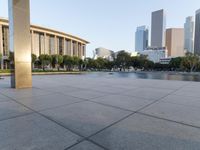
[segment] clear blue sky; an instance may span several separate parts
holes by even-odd
[[[151,19],[151,12],[162,8],[166,10],[167,14],[167,27],[183,27],[184,22],[186,17],[192,15],[194,16],[196,10],[200,8],[200,0],[31,0],[31,23],[59,30],[75,35],[79,36],[91,42],[91,43],[87,48],[87,55],[92,57],[92,51],[97,47],[104,47],[115,51],[123,49],[131,51],[134,51],[134,34],[137,26],[142,25],[146,25],[150,27]],[[0,0],[0,16],[6,18],[8,17],[7,8],[7,0]]]

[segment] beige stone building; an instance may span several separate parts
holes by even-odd
[[[89,42],[85,40],[75,36],[58,31],[34,25],[31,25],[30,29],[31,41],[32,53],[38,56],[42,54],[46,54],[51,55],[56,54],[73,56],[77,56],[81,58],[87,57],[86,56],[86,45],[90,43]],[[3,56],[3,58],[1,68],[7,68],[7,66],[6,62],[9,56],[9,31],[8,20],[0,18],[0,52]]]
[[[185,55],[184,48],[184,29],[182,28],[171,28],[166,30],[166,47],[168,51],[168,57],[176,57],[183,56]]]

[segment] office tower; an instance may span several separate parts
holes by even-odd
[[[186,18],[186,21],[184,25],[184,48],[186,52],[188,52],[193,53],[194,51],[194,20],[192,16],[190,16]]]
[[[148,41],[149,31],[147,27],[145,26],[139,26],[141,27],[137,27],[137,29],[135,33],[135,50],[138,52],[145,50],[148,46]]]
[[[196,11],[195,27],[195,38],[194,49],[194,53],[200,55],[200,9]]]
[[[164,10],[163,9],[161,10],[157,10],[159,11],[152,12],[151,25],[151,47],[165,47],[165,38],[166,22],[166,15]]]
[[[166,30],[166,45],[168,52],[168,56],[171,57],[175,57],[184,56],[184,29],[182,28],[171,28]]]

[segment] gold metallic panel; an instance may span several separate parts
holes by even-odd
[[[28,88],[32,87],[31,57],[31,44],[30,23],[30,15],[29,0],[9,0],[9,19],[10,39],[10,52],[14,52],[14,56],[13,73],[11,80],[11,86],[15,88]]]

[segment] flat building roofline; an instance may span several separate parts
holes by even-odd
[[[70,34],[65,33],[60,31],[48,28],[39,26],[37,25],[32,25],[31,23],[31,28],[34,28],[44,30],[51,32],[57,33],[58,34],[62,34],[62,35],[70,37],[84,42],[87,44],[91,43],[83,39],[78,37],[79,36],[74,36]],[[6,18],[5,18],[0,18],[0,22],[6,23],[8,26],[9,22]]]
[[[199,8],[196,12],[196,14],[199,14],[200,13],[200,9]]]

